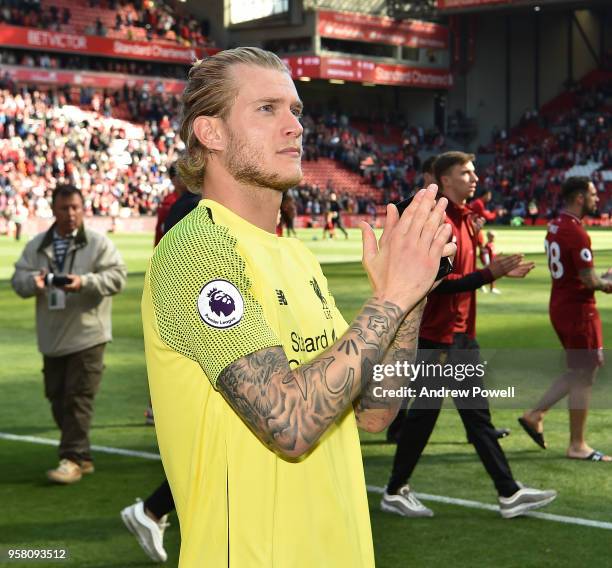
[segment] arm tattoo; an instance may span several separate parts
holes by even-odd
[[[384,365],[407,362],[412,364],[415,360],[418,342],[418,336],[424,302],[412,310],[405,318],[401,324],[392,342],[381,363]],[[409,377],[401,376],[383,377],[382,381],[374,381],[371,373],[356,404],[356,415],[359,424],[363,417],[363,413],[369,409],[390,410],[394,416],[401,403],[401,398],[378,398],[374,396],[373,391],[376,386],[393,390],[399,389],[409,381]]]
[[[337,342],[316,358],[292,371],[282,347],[268,348],[246,356],[229,365],[218,377],[217,387],[231,406],[265,445],[287,457],[296,457],[307,451],[331,424],[342,415],[371,379],[373,366],[381,361],[397,332],[404,315],[399,307],[389,302],[381,302],[374,299],[366,304],[349,329]]]
[[[579,271],[579,276],[583,284],[587,287],[593,290],[606,290],[609,286],[609,282],[608,282],[597,274],[594,268],[586,268]]]

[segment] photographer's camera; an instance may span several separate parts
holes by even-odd
[[[71,283],[73,281],[70,277],[62,275],[58,275],[51,273],[45,274],[44,280],[45,286],[49,287],[53,286],[54,287],[63,287]]]

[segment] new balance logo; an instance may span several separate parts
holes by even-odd
[[[280,305],[288,305],[288,303],[283,291],[280,289],[276,289],[276,293],[279,304]]]

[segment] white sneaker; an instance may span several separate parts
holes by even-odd
[[[498,288],[494,288],[490,291],[494,294],[498,295],[502,293]]]
[[[167,554],[163,547],[163,540],[165,528],[170,525],[167,522],[167,515],[162,516],[158,524],[145,513],[143,502],[138,498],[135,504],[125,508],[121,512],[121,517],[125,525],[128,529],[137,539],[140,545],[149,558],[156,562],[165,562],[167,559]]]
[[[536,509],[546,506],[556,498],[557,494],[556,490],[541,490],[533,488],[524,487],[519,484],[519,490],[514,494],[507,498],[499,496],[498,498],[501,516],[504,518],[511,518],[522,515],[527,512]]]
[[[433,511],[422,504],[410,488],[409,484],[406,484],[399,489],[397,494],[389,495],[385,489],[381,503],[381,510],[407,517],[434,517]]]
[[[487,294],[489,291],[487,287],[486,288],[486,284],[484,287],[483,285],[480,289],[481,292]]]

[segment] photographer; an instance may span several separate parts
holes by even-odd
[[[47,232],[41,233],[29,241],[15,266],[16,270],[11,281],[14,290],[24,299],[36,295],[36,313],[38,348],[43,355],[45,394],[51,403],[53,417],[61,431],[59,450],[60,463],[58,467],[46,473],[52,482],[67,484],[79,481],[83,473],[93,473],[94,469],[90,451],[89,430],[93,414],[93,402],[102,376],[104,347],[111,339],[111,296],[121,291],[126,283],[126,268],[116,248],[107,237],[85,228],[83,224],[83,196],[75,186],[59,185],[53,193],[52,204],[55,222]]]

